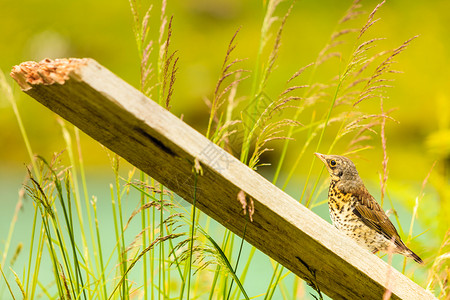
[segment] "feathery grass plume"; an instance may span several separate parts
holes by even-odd
[[[190,238],[184,240],[178,243],[174,248],[172,254],[179,251],[178,258],[179,262],[187,262],[191,254],[193,258],[192,265],[197,267],[194,274],[209,267],[211,265],[219,265],[223,267],[222,270],[226,270],[225,267],[226,265],[222,258],[219,254],[214,247],[204,243],[198,236],[194,236],[194,245],[191,250],[189,246],[190,242]]]
[[[158,77],[156,85],[159,86],[159,92],[158,101],[161,106],[163,102],[166,109],[170,109],[170,102],[173,94],[176,77],[176,73],[178,69],[178,63],[179,57],[175,55],[179,52],[176,50],[170,53],[169,49],[173,32],[172,26],[173,16],[167,21],[166,11],[167,1],[163,0],[161,3],[160,24],[158,43],[159,43],[158,68]],[[167,30],[166,38],[164,40],[164,34]]]
[[[316,68],[324,63],[330,59],[334,57],[342,57],[342,53],[335,49],[340,45],[346,43],[346,40],[341,40],[349,34],[360,31],[356,28],[351,28],[343,27],[345,28],[340,28],[333,32],[330,37],[329,40],[319,53],[317,57],[315,62]],[[360,4],[361,0],[355,0],[338,23],[339,27],[343,24],[346,25],[346,23],[357,18],[366,12],[361,10],[362,5]]]
[[[345,136],[353,133],[352,137],[348,143],[345,151],[345,155],[347,155],[371,148],[371,146],[361,143],[371,140],[372,138],[370,134],[378,134],[375,127],[379,126],[383,126],[383,122],[387,119],[396,122],[398,122],[388,114],[393,110],[379,114],[362,114],[357,112],[347,113],[344,120],[348,120],[348,123],[344,125],[344,126],[337,135],[334,143],[336,143],[340,140]]]
[[[363,61],[363,66],[357,72],[359,75],[375,58],[385,54],[388,54],[387,58],[386,58],[377,66],[372,74],[366,81],[365,85],[359,94],[357,99],[352,106],[355,106],[364,100],[376,97],[380,97],[380,94],[374,93],[381,89],[393,87],[390,85],[384,83],[392,80],[383,77],[383,75],[394,73],[401,73],[398,71],[392,69],[392,65],[395,63],[394,58],[406,49],[409,44],[413,40],[419,36],[414,36],[406,41],[401,45],[393,50],[382,52],[371,58]]]
[[[155,78],[151,60],[151,55],[154,43],[149,36],[149,23],[152,4],[148,8],[142,21],[140,23],[136,0],[130,0],[131,8],[134,19],[136,40],[141,59],[141,85],[140,90],[152,99],[151,92],[157,87],[157,102],[170,111],[170,105],[174,90],[179,59],[176,51],[169,51],[173,34],[173,15],[168,22],[166,14],[167,0],[161,0],[159,35],[157,41],[159,49],[156,59],[157,78]],[[164,222],[164,215],[163,208],[159,209],[159,216],[160,222],[159,227],[151,226],[152,230],[145,224],[156,220],[155,209],[166,204],[163,197],[169,194],[160,184],[160,189],[154,188],[155,179],[151,178],[152,186],[150,193],[141,192],[141,211],[151,207],[153,213],[141,214],[141,234],[135,237],[141,239],[144,247],[148,246],[146,232],[150,230],[150,241],[155,235],[158,228],[160,237],[165,236],[164,232],[169,232],[168,224]],[[166,276],[170,277],[170,271],[166,269],[166,264],[164,260],[164,238],[159,244],[159,268],[157,285],[154,281],[154,262],[157,258],[155,256],[154,245],[148,248],[148,255],[142,254],[143,266],[142,271],[144,290],[144,297],[154,297],[153,285],[157,286],[160,293],[166,296]],[[122,242],[117,244],[117,250],[121,264],[122,281],[126,283],[128,279],[126,277],[129,270],[126,265],[130,260],[126,258],[128,254],[123,235],[121,234]],[[122,222],[122,210],[120,202],[120,194],[117,195],[120,226],[125,231],[134,214],[128,221],[124,228]],[[149,199],[153,199],[161,204],[155,206],[144,202]],[[127,288],[128,284],[122,284],[122,297],[128,293]],[[117,190],[119,190],[117,169],[115,168]],[[115,221],[116,238],[119,234],[119,230]],[[141,180],[145,181],[146,175],[141,171]],[[116,209],[113,205],[114,218],[116,222]],[[159,200],[154,199],[156,194],[160,196]],[[142,186],[141,190],[150,186]],[[146,274],[149,270],[150,276]],[[150,285],[148,281],[153,281]]]
[[[57,179],[62,180],[62,174],[69,168],[63,168],[60,164],[60,157],[64,151],[61,151],[53,156],[48,168],[53,171],[45,171],[46,161],[45,164],[43,158],[38,157],[39,162],[39,172],[42,176],[40,182],[36,180],[29,169],[28,170],[29,179],[31,180],[31,184],[24,185],[28,195],[35,201],[38,206],[42,205],[43,207],[48,213],[53,214],[52,206],[54,203],[55,197],[49,197],[47,195],[54,196],[50,194],[54,191],[55,183],[52,179],[54,173]]]
[[[361,28],[360,33],[358,37],[359,38],[375,23],[381,19],[377,19],[373,20],[374,16],[378,10],[385,2],[385,0],[384,0],[380,3],[379,3],[371,13],[365,25]]]
[[[183,217],[185,215],[174,210],[175,206],[171,203],[163,204],[164,209],[169,210],[171,215],[163,221],[166,227],[170,227],[172,232],[183,226],[190,226],[195,227],[195,232],[201,234],[198,236],[194,235],[194,230],[191,230],[190,237],[179,242],[174,246],[172,246],[168,256],[174,256],[174,259],[170,265],[176,265],[178,269],[184,261],[186,270],[186,265],[190,267],[194,263],[197,269],[193,274],[205,269],[211,265],[217,265],[222,267],[224,272],[232,277],[239,289],[246,299],[249,299],[237,275],[231,265],[227,257],[220,247],[215,241],[197,222],[192,222],[189,218]],[[137,184],[129,182],[130,186],[146,194],[150,197],[152,196],[145,191],[146,184]],[[136,216],[137,212],[147,208],[161,205],[159,200],[155,198],[154,204],[151,203],[140,208],[133,213],[132,217]],[[144,231],[140,233],[130,247],[130,250],[136,247]],[[188,275],[180,275],[183,282],[183,287],[185,282]],[[201,238],[206,238],[210,245],[204,243]],[[182,233],[173,238],[181,237],[187,233]],[[180,225],[178,221],[182,221],[185,223]],[[249,208],[249,213],[252,213],[251,208]],[[169,242],[173,239],[168,238]],[[182,274],[181,269],[178,273]],[[184,288],[181,289],[183,294]]]
[[[257,136],[255,144],[255,148],[251,157],[248,164],[250,168],[256,170],[259,166],[271,165],[267,163],[260,163],[260,158],[263,153],[268,151],[272,151],[273,149],[265,147],[264,146],[271,141],[287,139],[294,139],[282,135],[284,128],[291,126],[297,126],[301,123],[288,119],[284,119],[282,120],[268,123],[267,125],[263,127]]]
[[[353,107],[362,101],[371,98],[379,98],[382,103],[384,95],[380,93],[386,88],[392,87],[385,83],[393,80],[382,76],[389,73],[398,73],[390,68],[393,62],[393,58],[403,51],[413,38],[408,40],[399,47],[388,51],[381,51],[369,56],[369,52],[381,38],[374,38],[360,43],[351,54],[350,59],[343,74],[339,78],[339,82],[334,105],[348,105],[352,104]],[[359,129],[360,126],[353,126],[368,117],[375,118],[380,122],[371,122],[369,126],[364,126],[366,132],[375,125],[380,124],[383,147],[384,151],[386,149],[384,133],[385,129],[385,122],[388,117],[381,105],[381,115],[368,115],[351,120],[354,113],[350,111],[348,116],[345,119],[349,121],[338,134],[337,137],[339,139],[344,135],[355,129]],[[384,2],[376,6],[369,16],[365,24],[361,29],[357,39],[359,41],[364,34],[377,20],[374,20],[374,16]],[[369,76],[365,76],[370,65],[379,58],[388,55],[379,65],[375,67],[373,73]],[[368,136],[362,136],[360,130],[349,144],[353,146],[357,142],[367,140]],[[384,152],[383,182],[385,183],[387,179],[387,154]],[[349,151],[359,151],[362,149],[367,149],[367,146],[363,146],[358,149],[349,149]],[[363,85],[362,89],[357,87]],[[383,190],[384,184],[381,185]]]
[[[242,99],[246,97],[236,98],[237,92],[238,84],[234,84],[230,90],[228,96],[225,116],[225,120],[222,126],[219,127],[217,134],[215,138],[217,144],[222,145],[225,150],[237,156],[237,152],[234,154],[233,150],[234,145],[231,143],[236,140],[236,134],[239,130],[233,125],[241,123],[241,120],[233,120],[233,116],[234,110]],[[235,73],[235,80],[239,80],[242,73]],[[240,148],[236,147],[238,150]]]
[[[150,14],[152,7],[154,6],[150,5],[146,12],[141,22],[138,10],[138,5],[136,0],[129,0],[131,10],[133,17],[133,29],[136,43],[141,62],[140,65],[140,90],[147,96],[151,97],[151,91],[153,87],[151,85],[151,80],[153,77],[153,69],[152,64],[150,60],[150,56],[153,48],[153,41],[149,37],[149,24]]]
[[[436,255],[432,265],[428,273],[427,285],[426,289],[434,292],[434,294],[438,293],[438,299],[447,299],[450,295],[450,284],[449,286],[450,278],[450,228],[446,233],[444,237],[440,246],[439,250]]]
[[[268,148],[263,148],[267,143],[276,140],[293,139],[284,134],[286,128],[297,126],[302,124],[300,122],[286,118],[278,121],[274,120],[275,116],[275,113],[281,114],[283,110],[290,108],[297,108],[297,106],[291,105],[291,102],[300,100],[302,98],[295,96],[287,96],[286,94],[296,89],[303,88],[300,86],[289,88],[282,92],[278,100],[271,101],[265,109],[261,112],[249,133],[249,135],[246,139],[247,143],[250,144],[250,139],[256,136],[253,152],[249,159],[248,165],[252,168],[256,169],[257,165],[262,166],[259,163],[260,158],[263,153],[271,150]],[[247,152],[250,150],[247,146]],[[246,161],[246,155],[243,159]]]
[[[222,124],[221,120],[223,120],[223,113],[219,114],[220,109],[226,100],[225,96],[228,94],[229,96],[228,100],[230,108],[232,111],[237,87],[240,82],[248,78],[248,76],[241,78],[241,74],[248,71],[242,68],[233,70],[233,67],[245,59],[235,59],[231,61],[231,55],[236,46],[236,41],[235,41],[240,29],[238,29],[234,34],[228,45],[226,53],[221,69],[221,75],[216,85],[212,101],[210,103],[210,113],[206,135],[206,137],[212,139],[216,142],[223,139],[224,134],[229,136],[231,134],[228,128],[237,123],[229,119],[224,123]],[[226,80],[231,77],[235,77],[229,83],[224,86],[223,85]],[[213,121],[216,125],[215,132],[212,134]],[[231,114],[229,111],[228,113],[229,117]]]
[[[192,263],[196,264],[197,269],[194,274],[213,265],[219,266],[221,267],[216,269],[216,274],[218,274],[219,270],[223,272],[227,275],[230,275],[236,283],[240,291],[243,295],[245,299],[250,299],[247,294],[239,278],[236,273],[236,270],[232,267],[230,262],[221,248],[210,235],[208,235],[206,231],[199,227],[199,232],[209,241],[210,245],[200,242],[200,236],[193,236],[180,242],[174,248],[171,254],[174,254],[175,252],[182,251],[180,255],[178,256],[179,262],[188,261],[192,259]]]
[[[274,22],[278,21],[278,17],[274,15],[277,7],[284,0],[269,0],[267,7],[266,13],[264,17],[263,23],[261,28],[260,45],[260,49],[264,49],[267,43],[270,38],[270,32],[269,34],[270,29]]]
[[[41,213],[45,237],[49,242],[49,250],[52,263],[55,281],[57,286],[59,295],[65,295],[69,290],[72,298],[82,297],[87,298],[86,291],[84,284],[85,279],[82,274],[81,269],[85,267],[83,260],[79,259],[79,255],[75,241],[75,234],[73,224],[71,205],[71,191],[72,187],[69,181],[69,170],[60,164],[61,152],[54,155],[50,163],[41,157],[39,157],[39,166],[41,174],[41,178],[39,181],[35,179],[30,170],[28,169],[31,184],[25,187],[29,195],[35,202]],[[57,215],[56,202],[62,209],[63,215],[61,222]],[[68,273],[64,280],[59,276],[61,267]],[[62,222],[67,229],[63,231],[63,227],[61,223]],[[69,241],[65,241],[67,233]]]
[[[163,0],[161,1],[160,20],[159,37],[158,41],[160,46],[161,45],[163,44],[163,37],[165,30],[165,29],[167,22],[166,10],[167,4],[167,0]],[[163,48],[160,48],[160,52],[162,49]]]
[[[264,71],[263,74],[258,91],[261,92],[265,87],[267,83],[269,77],[272,72],[273,69],[280,49],[281,43],[282,33],[285,26],[287,20],[290,14],[295,3],[295,1],[293,1],[287,11],[282,20],[276,35],[274,45],[270,54]],[[275,4],[275,8],[277,4]]]
[[[354,147],[359,142],[370,139],[370,136],[362,135],[363,132],[368,130],[374,132],[371,128],[376,125],[380,125],[380,131],[383,153],[381,184],[381,205],[383,202],[388,175],[387,168],[387,156],[385,132],[386,119],[393,119],[384,111],[383,104],[384,95],[382,93],[385,89],[392,86],[387,83],[394,80],[383,76],[392,73],[400,73],[391,69],[394,57],[401,53],[415,37],[404,42],[401,46],[391,50],[378,52],[370,56],[369,51],[383,38],[374,38],[360,43],[353,52],[345,71],[340,78],[340,85],[342,85],[342,89],[338,91],[339,94],[334,105],[347,105],[352,103],[353,107],[360,103],[361,101],[373,98],[380,99],[381,114],[369,116],[375,119],[357,132],[354,138],[350,141],[349,145],[352,148],[347,149],[347,154],[370,148],[368,145],[361,145]],[[369,16],[365,24],[361,29],[358,38],[359,41],[364,34],[378,19],[374,20],[375,15],[384,2],[378,4]],[[361,117],[358,117],[355,121],[351,121],[350,113],[346,119],[350,119],[350,121],[338,135],[338,140],[344,135],[360,126],[351,126],[360,122]],[[365,76],[372,64],[383,56],[388,56],[378,64],[370,76]],[[362,117],[367,119],[367,115]],[[364,87],[358,89],[361,85]]]
[[[126,270],[113,290],[110,294],[108,298],[109,299],[111,299],[115,294],[115,293],[119,288],[123,284],[127,277],[125,276],[132,270],[136,264],[144,255],[155,247],[155,246],[164,242],[171,239],[175,239],[181,236],[183,234],[167,234],[169,235],[157,237],[154,241],[153,241],[144,249],[140,252],[134,260],[133,259],[129,265],[128,265]]]
[[[344,38],[350,34],[358,31],[358,29],[346,26],[349,21],[355,19],[365,12],[360,10],[361,6],[358,0],[353,2],[339,22],[338,27],[330,36],[329,40],[318,54],[314,63],[307,65],[312,67],[310,79],[306,89],[303,90],[303,99],[302,104],[296,111],[292,120],[299,120],[300,116],[307,106],[311,106],[319,101],[333,96],[334,92],[329,91],[330,88],[335,88],[340,85],[336,82],[339,78],[339,75],[330,83],[322,83],[313,81],[315,73],[319,67],[333,57],[343,57],[342,53],[336,47],[345,43]],[[331,115],[331,107],[330,113],[322,119],[315,122],[315,129],[309,129],[307,140],[309,145],[313,139],[317,137],[318,130],[322,129],[319,135],[319,140],[317,144],[317,149],[321,143],[324,129],[328,126],[330,121],[333,117]],[[294,128],[290,128],[287,134],[288,139],[285,140],[279,161],[275,173],[273,183],[277,181],[283,165],[289,145],[290,139],[294,133]],[[295,163],[290,166],[289,174],[293,174],[301,159],[302,155],[306,149],[305,145],[297,158]],[[290,175],[283,185],[286,186],[291,178]],[[313,165],[311,165],[310,172],[311,174]],[[305,190],[307,185],[306,183]]]
[[[388,170],[387,166],[388,162],[387,150],[386,141],[385,129],[386,123],[386,116],[383,105],[383,97],[381,97],[380,100],[381,120],[381,130],[380,134],[382,147],[383,151],[382,170],[382,175],[380,174],[381,193],[380,200],[381,207],[383,207],[385,191],[386,187],[386,183],[388,179]]]
[[[339,81],[338,88],[334,105],[348,104],[353,103],[353,107],[364,100],[383,96],[379,92],[385,88],[392,87],[386,83],[393,80],[384,77],[385,74],[394,73],[398,73],[398,71],[392,70],[390,66],[394,63],[393,58],[401,53],[415,37],[404,42],[400,47],[390,50],[377,52],[371,55],[369,51],[374,48],[377,42],[384,38],[374,38],[361,42],[355,48],[351,55],[345,70],[339,77]],[[357,41],[360,41],[367,31],[378,19],[374,20],[375,15],[384,2],[378,4],[370,14],[364,26],[359,31]],[[367,76],[365,75],[372,64],[380,58],[387,55],[387,57],[375,67],[371,75]],[[358,86],[364,86],[359,89]],[[341,35],[335,34],[339,37]]]
[[[363,6],[360,4],[361,0],[355,0],[348,9],[345,14],[340,20],[338,23],[338,24],[342,24],[351,20],[355,19],[362,14],[366,13],[365,12],[360,10],[360,8]],[[337,34],[336,33],[331,36],[334,37],[332,36]]]
[[[353,103],[354,107],[363,100],[382,97],[381,91],[392,86],[386,83],[394,80],[384,77],[389,73],[400,73],[391,68],[392,64],[395,63],[394,58],[404,50],[415,37],[404,42],[401,46],[391,50],[381,51],[371,55],[369,51],[375,47],[377,42],[384,38],[374,38],[360,42],[351,55],[349,62],[340,78],[340,86],[342,85],[337,98],[335,105]],[[367,31],[378,20],[373,20],[374,16],[384,2],[384,1],[373,10],[364,26],[363,26],[357,39],[360,40]],[[388,56],[377,65],[369,76],[364,75],[369,71],[369,67],[376,61],[383,56]],[[358,89],[357,87],[362,85],[363,87]]]
[[[185,233],[174,233],[175,230],[182,227],[185,223],[180,225],[177,223],[182,222],[183,217],[183,213],[171,213],[169,216],[162,220],[162,224],[158,224],[155,228],[158,229],[162,225],[167,228],[171,228],[172,233],[167,235],[167,239],[160,240],[175,239],[185,235]],[[133,218],[138,214],[150,208],[154,207],[160,211],[165,209],[167,210],[172,208],[176,205],[168,201],[164,201],[162,207],[160,201],[152,201],[140,207],[132,213],[127,222],[123,230],[123,234],[125,232]],[[128,252],[134,249],[139,249],[142,245],[142,236],[149,233],[147,232],[152,229],[152,226],[148,226],[143,230],[136,235],[133,240],[129,245],[124,251]],[[141,252],[137,257],[142,257]],[[133,265],[137,262],[134,258]]]
[[[234,126],[243,122],[240,120],[231,120],[223,122],[225,123],[217,128],[215,133],[212,137],[212,141],[216,144],[220,146],[233,155],[237,154],[233,143],[238,142],[238,137],[236,136],[240,131]],[[233,104],[233,100],[230,100],[228,107]],[[229,114],[227,110],[227,115],[231,115],[231,111]],[[234,108],[229,108],[232,109]]]
[[[159,35],[158,41],[159,45],[158,66],[158,77],[155,83],[152,84],[154,76],[153,65],[150,58],[153,48],[154,41],[150,39],[149,34],[150,30],[149,28],[150,12],[154,6],[150,5],[141,21],[138,10],[138,5],[136,0],[129,0],[131,11],[133,16],[134,34],[141,62],[140,67],[140,90],[146,95],[152,98],[151,92],[155,87],[159,86],[159,90],[158,101],[161,105],[163,102],[166,109],[170,109],[170,103],[174,90],[179,58],[176,51],[170,52],[169,49],[173,32],[172,26],[173,16],[167,22],[166,11],[166,0],[162,1],[161,6],[161,11]],[[164,40],[164,34],[167,30],[166,38]]]
[[[247,113],[245,117],[242,113],[241,116],[243,127],[243,133],[240,157],[240,159],[243,163],[247,163],[249,157],[249,153],[253,139],[254,129],[258,113],[259,115],[258,107],[261,107],[260,98],[267,80],[268,75],[270,74],[277,55],[281,39],[282,30],[279,30],[277,36],[272,53],[269,57],[269,60],[261,75],[262,54],[271,36],[270,31],[271,27],[279,18],[275,15],[275,11],[278,6],[283,0],[269,0],[267,6],[262,25],[258,49],[255,66],[252,76],[253,76],[252,86],[250,96],[251,101],[246,109]],[[284,19],[281,28],[284,26],[286,19]]]
[[[351,54],[349,62],[344,72],[340,78],[341,83],[343,87],[340,92],[340,97],[336,100],[336,104],[347,103],[353,98],[353,107],[362,101],[368,99],[383,96],[375,92],[392,86],[385,83],[394,80],[382,76],[391,73],[400,73],[391,69],[391,65],[395,63],[394,58],[403,51],[416,36],[407,40],[400,46],[394,49],[376,52],[370,56],[369,51],[377,45],[375,44],[385,38],[373,38],[369,40],[363,41],[359,44]],[[357,39],[360,40],[367,31],[378,19],[374,20],[374,16],[385,1],[383,1],[375,7],[375,8],[370,14],[365,24],[361,29]],[[374,70],[371,75],[362,77],[368,69],[377,59],[387,55],[387,56]],[[361,85],[365,85],[359,90],[354,88]]]
[[[291,95],[292,92],[306,88],[308,85],[299,85],[289,86],[280,94],[276,100],[272,100],[265,94],[264,89],[275,64],[281,44],[282,33],[287,20],[292,10],[294,3],[293,2],[284,16],[277,32],[272,50],[270,54],[255,98],[248,108],[251,120],[249,125],[243,115],[241,117],[243,124],[251,127],[244,128],[247,133],[244,138],[242,146],[241,159],[244,163],[248,163],[250,167],[255,169],[260,166],[267,164],[259,164],[260,158],[263,153],[272,150],[263,146],[267,143],[274,140],[293,139],[284,133],[287,128],[298,126],[300,122],[289,119],[275,120],[275,113],[281,114],[283,110],[290,108],[299,109],[298,105],[292,105],[292,101],[298,101],[304,98]],[[302,68],[292,75],[287,81],[288,84],[302,74],[304,70],[310,66],[311,64]],[[273,14],[275,7],[281,2],[273,1],[274,7],[268,8],[267,14]],[[254,148],[252,154],[249,155],[251,144],[254,140]],[[271,15],[270,23],[277,19]]]
[[[141,24],[139,15],[138,10],[138,6],[136,0],[129,0],[130,8],[132,13],[133,19],[133,30],[138,47],[141,45],[141,32],[142,34],[141,28]]]
[[[253,80],[251,94],[252,99],[256,99],[258,94],[261,92],[264,85],[265,79],[263,79],[267,76],[266,72],[271,70],[266,68],[261,76],[259,75],[261,67],[261,58],[263,51],[271,37],[270,30],[272,26],[279,18],[275,15],[275,11],[278,6],[284,0],[270,0],[267,4],[266,12],[264,18],[261,28],[260,40],[257,54],[255,68],[253,74]],[[278,31],[279,37],[281,37],[281,31]],[[270,56],[274,59],[277,57],[272,55]],[[280,39],[277,38],[279,46]],[[275,54],[279,51],[277,50],[275,52],[271,52]],[[268,65],[270,66],[270,57]],[[274,49],[278,48],[275,45]],[[283,26],[285,22],[284,20]],[[277,43],[274,44],[277,45]]]
[[[168,23],[167,30],[167,37],[163,44],[161,45],[160,54],[163,53],[163,56],[159,58],[163,61],[162,77],[162,81],[161,83],[162,87],[160,93],[160,98],[164,101],[166,109],[170,110],[170,102],[174,90],[174,86],[176,78],[176,73],[178,69],[177,65],[179,58],[176,54],[177,54],[177,50],[176,50],[169,54],[169,48],[171,40],[172,34],[172,27],[173,15]]]
[[[162,200],[164,201],[154,201],[148,202],[141,206],[132,213],[128,220],[123,229],[123,232],[125,232],[133,218],[138,214],[147,209],[154,207],[158,210],[164,209],[166,207],[172,207],[175,205],[167,200]]]
[[[366,22],[361,29],[356,39],[356,45],[350,55],[343,72],[335,78],[336,82],[334,87],[335,91],[326,116],[324,120],[326,126],[322,129],[316,149],[318,150],[323,139],[325,129],[328,127],[328,121],[331,117],[333,111],[336,106],[350,106],[338,132],[335,138],[330,145],[328,152],[330,152],[341,138],[345,135],[354,130],[359,130],[349,144],[354,149],[349,149],[348,153],[352,153],[364,150],[370,148],[370,146],[360,146],[354,147],[359,143],[369,138],[361,134],[365,132],[370,132],[377,123],[371,121],[367,124],[357,124],[363,119],[368,118],[363,114],[357,113],[353,109],[357,104],[366,99],[383,97],[382,91],[391,86],[385,83],[392,80],[383,75],[398,72],[391,70],[393,58],[403,51],[412,39],[408,40],[399,47],[388,51],[379,51],[374,54],[369,53],[379,39],[375,38],[365,41],[361,39],[377,20],[374,20],[375,15],[384,2],[384,0],[370,13]],[[371,72],[370,68],[378,59],[385,57]],[[380,119],[379,116],[373,116],[381,123],[385,116]],[[307,184],[302,191],[301,201],[303,199]],[[317,179],[312,190],[314,191],[318,184]],[[309,205],[311,199],[309,197],[306,203]],[[342,35],[337,34],[338,37]]]
[[[128,186],[132,186],[134,185],[139,188],[143,190],[145,190],[151,193],[160,194],[164,194],[162,195],[168,196],[172,198],[174,194],[173,193],[173,192],[167,189],[164,189],[162,190],[154,186],[136,179],[136,180],[127,183],[126,185]]]
[[[161,204],[161,200],[152,196],[153,191],[162,195],[167,195],[171,198],[170,202],[163,200],[163,209],[169,211],[169,216],[163,219],[162,223],[166,229],[167,234],[174,234],[175,231],[188,226],[195,226],[195,231],[201,235],[186,238],[174,245],[170,242],[176,238],[187,235],[187,230],[181,229],[182,233],[177,234],[173,239],[169,237],[168,241],[170,245],[169,256],[174,257],[169,266],[176,266],[183,286],[184,286],[187,280],[187,273],[183,274],[183,267],[186,273],[186,267],[192,256],[192,262],[195,266],[196,270],[194,274],[206,269],[210,265],[220,265],[225,268],[222,270],[228,274],[230,273],[229,264],[223,264],[218,261],[218,257],[223,261],[226,257],[220,249],[216,242],[210,237],[198,222],[194,222],[183,213],[179,213],[179,209],[173,202],[173,195],[157,189],[142,182],[137,181],[129,182],[128,185],[143,193],[153,200],[140,207],[133,212],[127,224],[140,213],[152,207],[154,207],[160,210]],[[141,240],[147,231],[151,230],[151,228],[146,228],[137,235],[126,251],[131,251],[137,249],[140,245]],[[206,237],[211,245],[206,245],[202,239]],[[154,226],[158,231],[159,224]],[[238,276],[232,274],[233,278]],[[182,294],[184,289],[182,287]]]
[[[311,63],[301,68],[297,71],[287,80],[286,84],[288,84],[295,79],[301,75],[305,70],[315,64],[313,63]],[[282,94],[284,94],[283,92]]]
[[[150,18],[150,14],[152,7],[151,4],[146,12],[142,22],[141,30],[141,37],[140,42],[142,46],[137,48],[141,48],[141,62],[140,66],[141,70],[141,85],[140,89],[145,92],[149,95],[150,93],[149,87],[150,81],[152,77],[152,64],[150,61],[150,56],[152,51],[153,41],[148,38],[149,29],[148,24]]]

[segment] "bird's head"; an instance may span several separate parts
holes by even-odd
[[[343,156],[333,155],[326,155],[318,153],[314,153],[326,166],[333,181],[349,180],[350,181],[359,181],[360,179],[358,173],[354,164],[351,160]]]

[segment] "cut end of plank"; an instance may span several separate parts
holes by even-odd
[[[47,58],[39,62],[30,61],[24,62],[19,65],[12,68],[10,75],[19,85],[24,92],[31,89],[33,85],[51,85],[55,83],[64,84],[66,80],[68,80],[71,73],[82,66],[86,65],[90,59],[65,58],[52,60]]]

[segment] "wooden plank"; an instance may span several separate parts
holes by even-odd
[[[435,299],[432,295],[380,259],[360,247],[329,224],[222,149],[211,142],[198,132],[99,64],[91,59],[65,59],[56,61],[46,60],[39,63],[27,62],[13,68],[11,75],[25,92],[143,171],[150,175],[188,201],[193,202],[194,182],[193,168],[196,160],[200,163],[204,175],[198,177],[197,192],[197,207],[241,237],[247,223],[245,239],[250,243],[302,278],[317,284],[321,290],[334,299],[382,299],[386,283],[391,290],[393,299]],[[249,220],[237,198],[239,191],[244,191],[248,199],[253,199],[254,205],[253,222]]]

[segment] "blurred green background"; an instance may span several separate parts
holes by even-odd
[[[429,229],[422,237],[421,247],[415,251],[432,257],[450,224],[450,190],[449,186],[450,142],[450,1],[444,0],[420,1],[395,0],[387,2],[376,15],[382,19],[372,27],[372,35],[387,38],[381,42],[383,49],[399,46],[411,36],[420,35],[398,59],[395,68],[404,72],[395,76],[394,88],[387,90],[386,109],[396,108],[391,115],[400,123],[388,122],[386,131],[389,162],[388,194],[398,203],[405,230],[407,230],[415,199],[419,195],[422,183],[433,163],[437,161],[419,208],[416,234]],[[91,57],[133,85],[139,87],[139,60],[133,33],[133,23],[128,1],[47,1],[18,1],[0,0],[0,68],[7,74],[13,65],[24,61],[63,57]],[[247,59],[242,66],[253,71],[259,41],[260,29],[264,15],[264,1],[217,0],[168,1],[167,13],[174,16],[171,50],[177,50],[180,58],[171,111],[204,134],[208,122],[209,110],[204,101],[213,94],[228,43],[236,30],[241,27],[234,56]],[[303,0],[296,3],[285,27],[280,53],[268,87],[269,92],[281,85],[299,68],[313,62],[351,2],[339,0]],[[11,107],[0,95],[0,177],[3,183],[0,194],[2,203],[15,203],[14,194],[20,186],[29,159]],[[18,105],[34,151],[47,158],[65,148],[61,130],[53,113],[20,91],[16,84],[10,80],[18,100]],[[382,170],[382,152],[379,135],[375,135],[369,143],[373,148],[361,153],[355,162],[362,177],[375,195],[379,195],[379,176]],[[111,167],[104,150],[88,137],[82,135],[87,172],[102,174]],[[298,168],[296,176],[291,182],[289,193],[296,197],[303,187],[302,181],[308,172],[314,146],[306,152],[306,163]],[[160,3],[154,3],[150,27],[151,37],[158,37]],[[339,73],[339,66],[331,64],[323,68],[317,75],[319,80],[325,81]],[[325,152],[336,132],[336,128],[329,127],[322,148]],[[379,101],[375,100],[364,104],[367,111],[379,112]],[[277,161],[280,146],[275,144],[275,150],[263,158],[267,161]],[[283,16],[291,2],[283,2],[277,10],[277,15]],[[365,10],[371,11],[378,1],[362,1]],[[288,154],[287,166],[296,158],[295,150],[291,148]],[[270,178],[274,167],[260,169]],[[243,89],[249,88],[251,80],[242,84]],[[317,177],[320,170],[318,164],[314,171]],[[143,2],[143,11],[151,2]],[[428,250],[425,244],[432,245]]]
[[[388,1],[377,15],[383,19],[373,27],[378,36],[385,37],[386,48],[396,46],[414,35],[419,35],[410,48],[398,58],[399,64],[397,68],[405,73],[395,77],[395,87],[388,91],[390,99],[386,106],[399,108],[394,115],[400,124],[389,124],[387,132],[391,171],[391,175],[414,180],[422,180],[434,159],[448,156],[448,148],[439,148],[431,139],[427,142],[429,135],[448,128],[449,101],[448,88],[450,75],[449,64],[449,40],[450,16],[447,12],[450,7],[449,1]],[[135,86],[139,84],[139,60],[134,40],[131,14],[128,1],[20,1],[2,1],[0,3],[0,24],[2,29],[0,37],[0,67],[5,72],[9,72],[12,66],[28,60],[40,60],[47,57],[92,57]],[[180,60],[172,111],[177,115],[183,114],[186,122],[204,132],[209,112],[202,98],[211,97],[229,40],[237,28],[242,27],[237,39],[236,57],[247,58],[246,66],[251,70],[256,55],[260,28],[264,12],[263,1],[210,0],[189,0],[185,1],[169,1],[167,10],[169,15],[174,15],[172,49],[179,51]],[[277,67],[272,78],[272,84],[283,83],[299,68],[313,61],[326,42],[351,1],[298,1],[286,26]],[[15,85],[19,106],[36,152],[44,155],[60,149],[59,129],[52,114],[46,109],[18,91]],[[3,146],[0,150],[2,165],[7,162],[19,167],[26,160],[25,149],[9,106],[2,100],[0,109],[1,141]],[[152,15],[151,34],[157,38],[159,27],[159,4],[155,3]],[[379,2],[375,1],[363,1],[364,9],[369,11]],[[278,15],[284,15],[288,2],[280,6]],[[338,70],[330,70],[323,78],[337,74]],[[94,156],[86,162],[94,163],[99,160]],[[379,156],[379,149],[374,149],[373,157]],[[374,101],[374,108],[378,109],[378,102]],[[142,4],[144,10],[149,4]],[[367,168],[378,168],[374,165]]]

